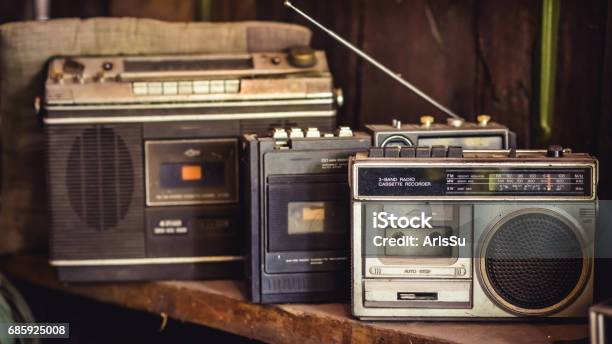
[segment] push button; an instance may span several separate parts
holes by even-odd
[[[178,86],[177,82],[163,82],[163,94],[166,95],[174,95],[178,93]]]
[[[210,93],[210,81],[205,80],[203,81],[194,81],[193,84],[193,92],[197,94],[206,94]]]
[[[400,157],[405,158],[414,158],[416,155],[416,148],[414,147],[401,147],[400,152]]]
[[[132,84],[133,90],[133,94],[136,95],[147,95],[148,93],[148,87],[146,82],[135,82]]]
[[[384,157],[384,149],[380,147],[374,147],[369,149],[369,157]]]
[[[398,147],[387,147],[385,148],[384,149],[384,155],[385,157],[389,157],[396,158],[400,156],[400,148]]]
[[[178,93],[181,94],[191,94],[193,91],[193,83],[190,81],[180,81],[178,84]]]
[[[439,158],[446,157],[446,147],[444,146],[433,146],[431,149],[431,157]]]
[[[447,155],[448,157],[453,158],[462,158],[463,156],[463,148],[460,146],[449,146],[448,148]]]
[[[431,155],[431,151],[429,147],[419,146],[420,147],[416,147],[416,157],[419,158],[425,158],[425,157],[429,158]]]
[[[211,81],[210,82],[210,93],[224,93],[225,91],[225,84],[224,80],[213,80]]]
[[[226,80],[225,83],[225,92],[228,93],[239,93],[240,87],[240,81],[238,80]]]
[[[149,82],[148,85],[148,94],[151,95],[161,95],[163,91],[161,82]]]

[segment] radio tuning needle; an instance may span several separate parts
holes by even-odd
[[[298,8],[293,5],[289,0],[285,0],[284,5],[292,10],[332,37],[333,38],[355,53],[404,86],[449,116],[456,119],[462,119],[461,117],[436,101],[431,97],[412,84],[401,77],[399,73],[395,73],[385,66],[358,48],[353,45],[331,30],[327,28],[308,15]]]

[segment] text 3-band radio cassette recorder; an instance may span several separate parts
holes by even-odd
[[[469,318],[557,317],[585,317],[593,297],[593,273],[596,212],[597,160],[587,154],[572,153],[553,145],[546,151],[530,150],[464,151],[459,147],[375,147],[352,158],[349,170],[352,199],[352,310],[354,315],[362,319]]]

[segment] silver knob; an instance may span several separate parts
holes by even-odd
[[[394,119],[392,121],[392,127],[397,129],[401,129],[402,123],[400,120]]]

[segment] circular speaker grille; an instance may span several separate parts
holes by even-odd
[[[584,267],[584,259],[581,247],[581,242],[568,224],[554,216],[543,213],[531,212],[516,216],[505,222],[491,232],[484,254],[484,274],[490,285],[495,300],[500,298],[513,310],[521,309],[528,313],[532,310],[545,310],[554,311],[566,303],[574,290],[580,288]]]
[[[102,127],[84,129],[80,136],[76,137],[71,147],[67,161],[66,184],[71,205],[75,211],[88,227],[98,230],[107,230],[117,226],[118,222],[126,216],[134,191],[133,166],[128,149],[123,139],[112,128]]]

